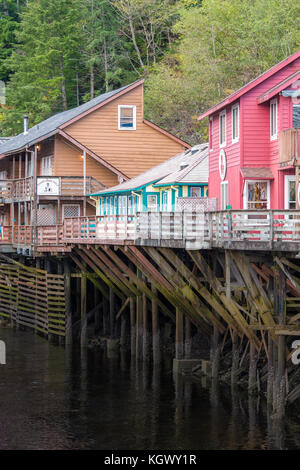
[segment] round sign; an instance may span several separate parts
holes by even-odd
[[[225,177],[226,177],[227,165],[227,164],[226,154],[223,148],[220,152],[219,157],[219,172],[221,180],[224,181]]]

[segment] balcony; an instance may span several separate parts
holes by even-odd
[[[33,177],[26,177],[28,178],[9,180],[0,180],[0,200],[3,204],[3,202],[26,201],[30,200],[30,199],[33,194]]]
[[[71,197],[78,196],[80,197],[101,191],[105,188],[95,179],[91,177],[86,178],[69,176],[63,177],[41,176],[43,177],[37,177],[37,196],[58,196]],[[32,197],[34,193],[33,176],[25,178],[10,180],[0,180],[0,203],[22,202],[29,201]]]
[[[290,164],[292,164],[294,159],[300,159],[299,152],[299,146],[300,140],[299,138],[300,134],[299,129],[293,128],[279,132],[279,163],[283,166]]]

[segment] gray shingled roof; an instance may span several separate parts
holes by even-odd
[[[22,149],[33,144],[41,138],[52,135],[62,125],[83,113],[98,105],[106,100],[138,82],[139,80],[131,84],[125,86],[116,90],[105,93],[77,107],[57,114],[40,123],[29,129],[27,136],[22,133],[11,139],[1,144],[0,141],[0,154],[11,153]]]
[[[165,178],[170,176],[173,182],[172,174],[175,174],[178,178],[178,172],[181,171],[184,176],[188,173],[188,168],[192,169],[197,162],[201,162],[208,157],[208,144],[204,143],[193,147],[173,157],[143,173],[125,182],[93,195],[103,195],[118,192],[124,192],[137,190],[146,185],[153,183],[160,183]],[[180,171],[180,165],[185,163],[189,166]]]

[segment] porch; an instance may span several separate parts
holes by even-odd
[[[99,245],[108,244],[154,246],[192,249],[207,249],[218,248],[246,250],[300,251],[300,211],[286,210],[267,210],[233,211],[223,211],[202,213],[192,212],[157,212],[139,213],[135,215],[75,217],[64,219],[63,224],[37,227],[29,226],[10,226],[1,227],[0,245],[10,246],[15,249],[21,248],[44,252],[51,251],[70,251],[73,246],[84,245]]]

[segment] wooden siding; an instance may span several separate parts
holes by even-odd
[[[178,143],[171,138],[143,122],[143,85],[140,86],[93,112],[67,127],[65,131],[70,135],[131,178],[147,170],[184,150],[184,146]],[[136,131],[128,130],[118,130],[118,105],[136,105]]]
[[[270,101],[258,105],[257,98],[300,68],[300,58],[281,69],[240,97],[240,134],[239,143],[232,145],[231,116],[231,109],[235,102],[226,107],[226,144],[224,148],[227,158],[227,172],[225,180],[229,180],[229,202],[233,209],[239,209],[243,207],[243,180],[240,173],[240,167],[270,167],[275,179],[270,183],[270,197],[271,209],[284,209],[284,175],[289,174],[291,170],[279,171],[279,149],[278,138],[271,141],[270,136]],[[210,153],[209,172],[209,196],[220,198],[220,188],[221,182],[218,169],[220,148],[219,141],[219,110],[212,115],[213,127],[212,149]],[[292,127],[292,99],[277,95],[278,103],[278,132]]]
[[[55,147],[53,167],[53,176],[83,176],[83,165],[82,152],[76,149],[65,141],[60,137],[56,137],[55,142]],[[110,187],[118,184],[118,177],[91,157],[87,157],[86,176],[92,176],[106,187]]]

